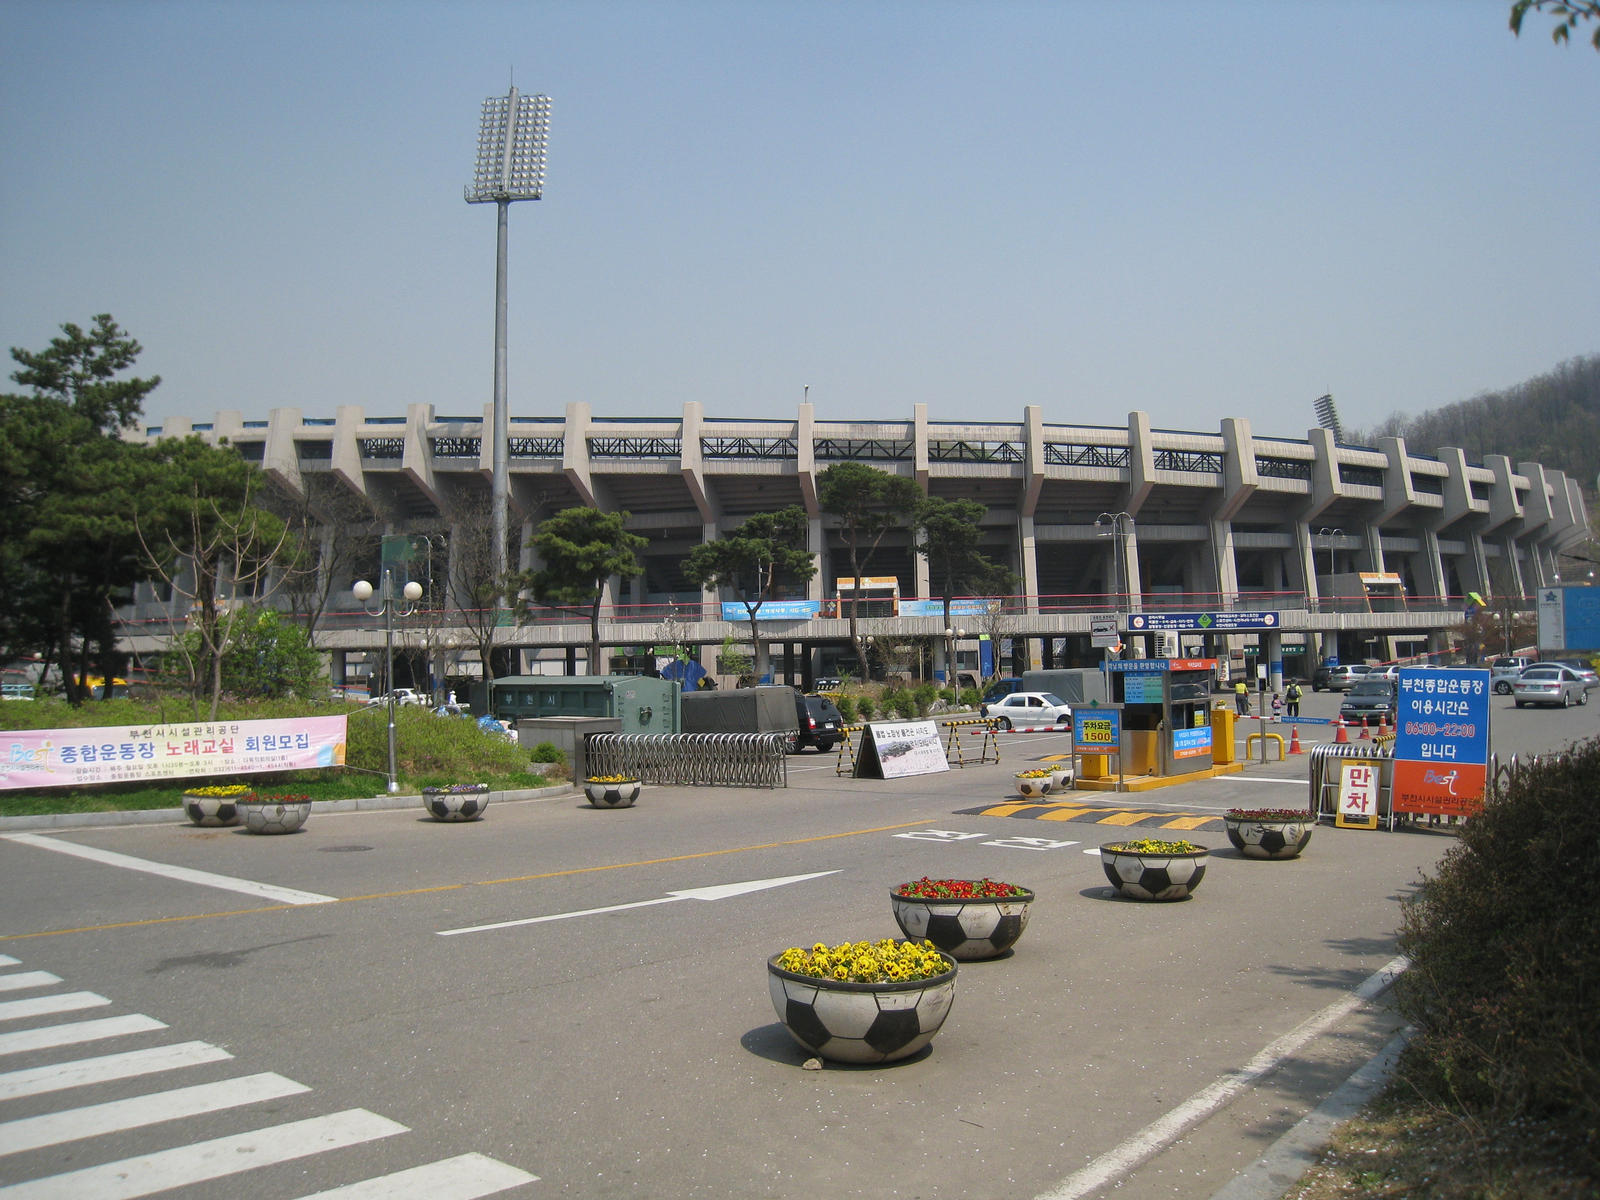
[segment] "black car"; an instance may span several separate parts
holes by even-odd
[[[798,726],[798,731],[791,750],[796,752],[808,746],[813,746],[820,752],[827,752],[840,740],[843,723],[842,716],[831,699],[818,695],[803,695],[797,692],[795,696]]]
[[[1350,689],[1341,705],[1339,713],[1340,717],[1347,722],[1352,720],[1374,722],[1384,718],[1392,719],[1396,704],[1397,684],[1393,681],[1382,678],[1362,679]]]

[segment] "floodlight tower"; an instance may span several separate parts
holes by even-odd
[[[545,95],[523,96],[513,86],[505,97],[490,97],[483,102],[474,179],[464,190],[466,203],[494,202],[498,205],[492,452],[493,561],[497,579],[497,604],[500,593],[498,582],[507,575],[508,468],[507,357],[507,259],[509,206],[512,201],[541,199],[545,172],[550,102]]]

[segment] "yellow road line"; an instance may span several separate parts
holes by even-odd
[[[485,887],[656,865],[861,836],[926,825],[926,820],[921,820],[809,837],[620,863],[556,870],[504,878],[415,888],[333,899],[330,904],[346,904],[443,892],[481,886]],[[145,919],[71,928],[18,933],[0,933],[0,941],[21,940],[151,926],[174,923],[286,911],[303,911],[309,907],[328,908],[328,904],[313,906],[275,905],[249,909]]]

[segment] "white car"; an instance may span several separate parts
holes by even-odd
[[[1053,693],[1028,692],[1013,692],[987,705],[987,715],[1000,730],[1058,725],[1071,725],[1072,709],[1068,704]]]

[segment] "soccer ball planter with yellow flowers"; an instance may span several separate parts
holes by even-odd
[[[312,812],[312,802],[306,794],[277,794],[271,795],[251,793],[240,801],[238,805],[246,831],[255,834],[286,834],[298,831]]]
[[[194,825],[204,827],[225,827],[238,825],[242,818],[237,804],[252,791],[246,784],[201,786],[186,789],[183,794],[183,805],[185,813]]]
[[[598,808],[623,808],[632,806],[642,791],[642,783],[639,778],[623,775],[590,776],[584,780],[584,791],[591,804]]]
[[[952,1007],[958,963],[929,943],[882,939],[829,946],[819,941],[809,949],[793,947],[768,959],[769,993],[777,1015],[797,1044],[823,1058],[850,1063],[883,1063],[905,1058],[928,1046]]]
[[[1101,845],[1100,850],[1104,874],[1120,896],[1141,900],[1168,901],[1187,899],[1204,878],[1210,850],[1187,840],[1147,839]]]
[[[1054,773],[1049,767],[1019,772],[1015,775],[1016,788],[1019,794],[1025,798],[1041,798],[1049,794],[1054,786]]]

